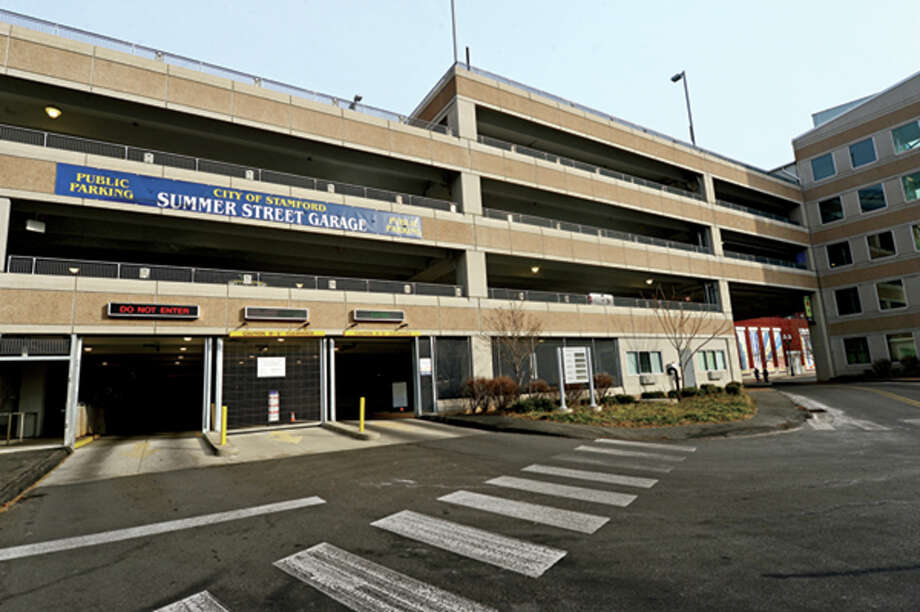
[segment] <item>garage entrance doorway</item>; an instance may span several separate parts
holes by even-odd
[[[84,337],[79,393],[78,420],[83,419],[83,434],[118,435],[124,436],[195,431],[201,430],[204,374],[204,339],[185,337]]]
[[[414,416],[415,394],[413,359],[413,338],[361,338],[347,337],[334,340],[334,388],[337,420],[355,420],[359,418],[359,401],[362,396],[366,398],[365,419],[382,419]]]

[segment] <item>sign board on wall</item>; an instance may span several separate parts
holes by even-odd
[[[123,303],[109,302],[107,308],[107,315],[111,318],[158,319],[197,319],[199,315],[199,305],[181,305],[138,303]]]
[[[280,419],[280,395],[278,390],[269,390],[268,395],[268,422],[278,422]]]
[[[564,375],[566,383],[575,384],[584,384],[589,383],[589,373],[587,347],[566,347],[562,349]]]
[[[422,237],[422,225],[420,216],[386,212],[261,192],[135,174],[62,163],[57,163],[55,194],[90,199],[122,202],[166,210],[184,211],[207,215],[261,220],[278,223],[417,239]]]
[[[283,378],[286,374],[286,357],[257,357],[257,378]]]
[[[392,385],[392,408],[404,408],[408,406],[408,387],[406,382],[394,382]]]
[[[432,375],[432,358],[419,358],[419,374],[424,376],[425,375]]]

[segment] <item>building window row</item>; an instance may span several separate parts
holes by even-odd
[[[884,311],[906,308],[908,303],[905,287],[902,279],[891,279],[874,283],[879,310]],[[858,287],[854,286],[835,290],[835,300],[838,316],[845,316],[859,314],[863,311]]]
[[[725,354],[723,350],[700,350],[697,354],[698,367],[700,371],[717,371],[726,369]]]
[[[888,206],[885,188],[882,183],[860,187],[856,192],[857,199],[861,213],[869,213],[884,209]],[[822,224],[832,223],[844,219],[846,215],[843,203],[843,195],[837,195],[818,201],[818,207],[819,217]],[[912,202],[920,199],[920,170],[900,176],[900,182],[902,188],[905,202]]]
[[[892,257],[898,254],[897,242],[894,229],[887,229],[882,231],[865,236],[867,248],[868,260],[872,261]],[[850,265],[854,262],[854,260],[849,239],[838,242],[827,244],[825,248],[827,259],[828,267],[834,269]],[[909,228],[909,243],[913,244],[915,250],[920,251],[920,224],[912,224]]]
[[[889,360],[897,362],[907,358],[916,358],[918,353],[912,332],[899,332],[884,335]],[[869,365],[873,360],[868,337],[861,336],[843,339],[844,352],[847,365]]]
[[[915,120],[891,130],[893,148],[895,155],[920,148],[920,121]],[[851,168],[855,169],[876,162],[878,157],[873,136],[848,145],[848,150]],[[837,173],[833,152],[828,152],[810,160],[813,180],[816,182],[824,180],[833,176]]]
[[[657,351],[629,351],[627,354],[627,373],[631,375],[648,374],[660,374],[663,372],[661,352]]]

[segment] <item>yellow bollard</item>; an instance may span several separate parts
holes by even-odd
[[[360,419],[359,424],[359,431],[363,433],[365,430],[364,424],[365,418],[365,397],[362,396],[360,399],[360,406],[359,415]]]
[[[221,446],[226,445],[227,429],[227,406],[222,406],[221,421]]]

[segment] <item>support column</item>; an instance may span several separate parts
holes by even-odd
[[[464,98],[456,97],[447,112],[447,117],[448,125],[456,136],[471,140],[477,140],[478,133],[477,129],[475,105],[473,101]]]
[[[224,342],[223,338],[217,338],[216,342],[215,363],[215,391],[214,395],[215,407],[215,418],[216,422],[212,424],[212,431],[219,431],[222,426],[223,420],[223,358]]]
[[[79,390],[79,384],[82,355],[82,339],[75,334],[71,334],[71,341],[68,374],[68,382],[65,414],[64,445],[72,449],[75,442],[78,417],[77,413]]]
[[[727,382],[736,381],[742,381],[742,370],[740,364],[740,359],[733,321],[733,317],[730,292],[728,281],[721,279],[718,281],[719,293],[719,298],[723,313],[726,319],[731,325],[728,335],[731,337],[727,339],[727,350],[726,357],[729,363],[728,371],[730,378]]]
[[[458,262],[457,273],[457,282],[464,287],[467,297],[474,298],[484,298],[488,297],[488,285],[487,280],[486,257],[484,252],[479,251],[467,250],[461,256]]]
[[[6,272],[8,238],[10,230],[9,221],[10,217],[11,201],[7,198],[0,198],[0,272]]]
[[[481,183],[479,175],[466,172],[461,173],[451,186],[451,198],[458,203],[462,212],[466,214],[482,215]]]
[[[475,335],[471,339],[472,367],[472,377],[493,378],[493,364],[491,340],[485,336]]]
[[[724,256],[724,253],[720,227],[714,224],[709,226],[708,226],[710,233],[710,237],[713,254],[716,256]]]
[[[703,177],[704,196],[706,201],[714,204],[716,200],[715,193],[714,183],[712,175],[708,173],[703,173],[702,177]]]
[[[203,392],[202,396],[203,400],[202,411],[202,433],[208,432],[211,428],[211,413],[210,408],[212,397],[213,360],[212,339],[205,337],[203,351]]]
[[[837,368],[833,357],[834,353],[827,329],[827,319],[824,298],[820,289],[812,293],[812,309],[815,325],[810,325],[810,334],[815,361],[815,371],[818,381],[826,381],[837,374]]]

